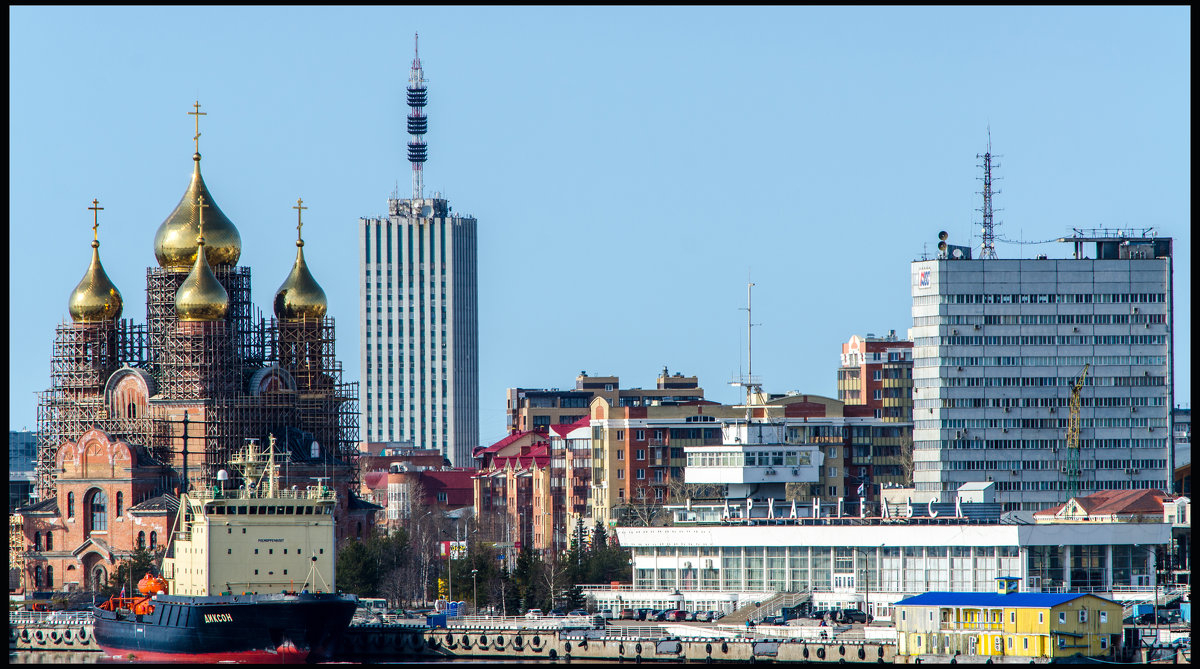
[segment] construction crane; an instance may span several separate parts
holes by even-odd
[[[1084,365],[1084,367],[1072,386],[1069,402],[1069,418],[1067,432],[1067,463],[1065,470],[1067,477],[1067,500],[1079,496],[1080,466],[1080,445],[1079,447],[1081,394],[1090,363]]]

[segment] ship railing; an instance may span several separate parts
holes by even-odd
[[[35,611],[12,611],[9,618],[10,626],[66,626],[87,625],[92,623],[93,615],[89,611],[79,612],[53,611],[49,612]]]
[[[306,486],[305,489],[279,488],[269,498],[264,490],[244,489],[232,490],[194,489],[189,492],[189,496],[198,501],[264,499],[331,500],[336,498],[336,492],[326,487],[316,486]]]

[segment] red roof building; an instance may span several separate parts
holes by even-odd
[[[1034,517],[1036,523],[1121,522],[1146,522],[1159,523],[1164,522],[1164,501],[1171,498],[1161,490],[1147,489],[1136,490],[1103,490],[1090,495],[1070,499],[1067,503],[1035,512]]]

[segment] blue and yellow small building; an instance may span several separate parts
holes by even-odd
[[[1016,593],[1017,578],[999,577],[997,592],[932,592],[896,601],[894,618],[898,634],[898,652],[903,655],[970,655],[999,656],[1008,655],[1045,658],[1060,658],[1078,654],[1093,657],[1109,655],[1120,641],[1122,632],[1122,608],[1119,603],[1087,593]]]

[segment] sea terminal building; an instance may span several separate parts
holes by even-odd
[[[1170,542],[1171,525],[1160,523],[1035,524],[1017,514],[1001,514],[999,504],[960,502],[915,504],[893,511],[892,517],[835,516],[835,508],[818,507],[820,517],[813,517],[813,507],[751,505],[750,518],[737,518],[747,509],[709,504],[675,508],[675,527],[617,527],[618,543],[632,552],[633,584],[626,586],[587,586],[584,591],[600,608],[677,607],[689,610],[731,610],[749,602],[762,601],[780,592],[810,592],[813,608],[860,608],[883,620],[891,619],[894,602],[929,591],[991,592],[998,576],[1018,576],[1020,592],[1088,592],[1116,600],[1152,600],[1156,586],[1153,548]]]

